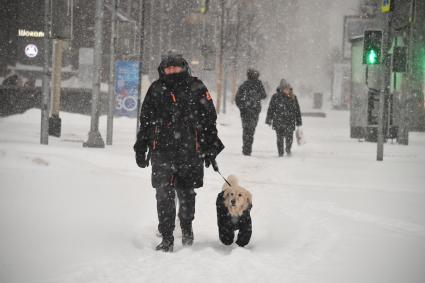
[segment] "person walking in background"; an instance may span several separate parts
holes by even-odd
[[[291,154],[291,150],[295,128],[302,126],[302,123],[300,107],[296,96],[293,92],[291,85],[284,79],[282,79],[276,93],[272,96],[267,113],[266,124],[271,125],[276,132],[278,153],[279,157],[284,156],[284,149],[289,156]],[[285,141],[285,148],[284,145],[284,139]]]
[[[194,238],[192,224],[195,214],[195,188],[203,187],[203,168],[204,162],[206,167],[213,166],[214,170],[219,171],[215,159],[224,147],[217,134],[216,123],[217,116],[211,96],[202,81],[195,77],[191,76],[188,63],[181,55],[169,55],[163,59],[158,68],[159,79],[152,83],[144,99],[140,116],[140,127],[134,147],[138,167],[144,168],[149,165],[149,156],[152,156],[152,185],[156,190],[157,211],[159,223],[158,228],[163,240],[155,249],[167,252],[173,252],[174,240],[173,232],[175,228],[176,207],[175,198],[177,192],[179,203],[178,215],[182,232],[182,242],[184,246],[192,245]]]
[[[241,118],[242,122],[243,136],[243,142],[242,153],[245,155],[251,155],[254,138],[255,131],[258,121],[259,115],[261,111],[261,100],[266,98],[266,93],[264,87],[262,83],[259,79],[259,71],[252,69],[247,69],[247,79],[238,89],[235,99],[236,104],[240,111]]]

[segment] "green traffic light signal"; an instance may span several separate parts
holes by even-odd
[[[381,57],[382,35],[382,31],[378,30],[366,30],[364,33],[363,57],[363,64],[373,65],[382,63],[381,62]]]
[[[371,64],[372,65],[377,63],[378,61],[378,56],[376,51],[374,50],[370,50],[367,56],[367,64]]]

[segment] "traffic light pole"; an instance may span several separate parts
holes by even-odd
[[[384,116],[385,98],[388,94],[389,88],[389,80],[390,56],[389,58],[388,53],[390,46],[390,40],[389,31],[390,33],[389,24],[389,18],[388,14],[384,14],[382,17],[383,34],[382,55],[382,63],[380,66],[380,90],[379,101],[378,118],[377,141],[377,161],[383,161],[384,149]]]

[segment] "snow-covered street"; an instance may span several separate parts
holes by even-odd
[[[23,114],[0,119],[0,283],[125,282],[360,282],[364,283],[425,282],[425,133],[411,133],[409,146],[386,143],[383,162],[376,162],[376,144],[349,139],[348,111],[327,111],[327,118],[303,118],[307,144],[294,147],[292,157],[277,158],[274,132],[264,124],[264,110],[260,117],[251,157],[242,156],[240,119],[235,107],[220,115],[218,129],[226,148],[218,158],[219,169],[224,175],[235,174],[253,194],[253,236],[248,247],[225,246],[219,242],[216,221],[215,200],[224,180],[211,169],[206,170],[205,186],[197,191],[196,217],[194,222],[195,244],[190,248],[182,248],[179,229],[175,230],[176,242],[173,254],[157,252],[153,249],[160,240],[156,235],[157,223],[155,195],[150,183],[150,170],[136,167],[132,148],[135,138],[135,119],[121,118],[115,120],[114,145],[103,149],[82,148],[89,129],[90,117],[62,112],[62,138],[50,138],[48,146],[39,145],[40,111],[33,109]],[[101,116],[101,132],[105,132],[106,118]]]

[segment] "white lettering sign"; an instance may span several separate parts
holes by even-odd
[[[23,37],[44,37],[44,32],[40,31],[28,31],[24,29],[19,29],[18,32],[18,36]]]

